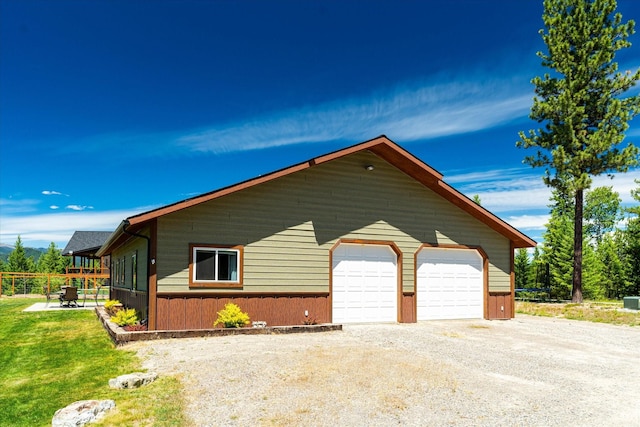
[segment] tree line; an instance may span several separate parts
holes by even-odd
[[[18,235],[14,248],[8,257],[6,262],[0,260],[0,271],[13,272],[38,273],[49,273],[64,274],[67,267],[71,265],[71,258],[62,256],[61,250],[57,248],[55,243],[51,242],[46,252],[39,257],[36,262],[32,256],[28,256],[20,237]]]
[[[621,197],[609,187],[599,187],[587,192],[585,197],[583,233],[581,237],[583,250],[582,281],[584,299],[620,299],[625,296],[640,295],[640,179],[636,181],[639,187],[631,191],[631,195],[639,204],[628,208],[621,208]],[[515,289],[527,289],[533,294],[539,295],[536,289],[544,289],[552,299],[571,299],[572,293],[574,239],[574,212],[573,199],[555,190],[551,197],[549,222],[543,236],[543,242],[535,248],[532,257],[526,249],[517,249],[515,256]]]

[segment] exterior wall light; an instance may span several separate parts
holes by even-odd
[[[376,168],[372,165],[366,165],[365,168],[368,171],[372,171]]]

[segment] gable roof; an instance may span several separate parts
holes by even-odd
[[[121,242],[125,235],[142,228],[146,223],[159,217],[270,181],[300,171],[358,152],[367,150],[394,166],[412,178],[421,183],[453,204],[512,241],[515,248],[531,247],[535,246],[536,242],[444,182],[442,174],[399,146],[384,135],[340,150],[339,150],[263,175],[223,188],[129,217],[120,224],[100,250],[99,255],[105,255],[115,243]]]
[[[75,231],[71,238],[63,250],[61,255],[68,256],[74,255],[81,256],[95,256],[95,254],[102,245],[108,240],[112,233],[108,231]]]

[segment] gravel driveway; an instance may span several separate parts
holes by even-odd
[[[617,425],[640,426],[640,328],[519,315],[511,321],[436,321],[406,324],[349,325],[342,331],[311,334],[234,336],[151,341],[132,344],[125,348],[137,350],[149,370],[167,374],[178,374],[184,382],[189,416],[197,426],[252,426],[289,425],[312,426],[609,426]]]

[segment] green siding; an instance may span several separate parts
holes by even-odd
[[[123,258],[125,259],[125,279],[124,286],[120,285],[116,285],[112,277],[112,281],[115,287],[128,289],[132,289],[132,257],[135,252],[137,259],[137,290],[142,291],[147,291],[147,241],[141,238],[133,237],[123,245],[119,246],[111,255],[111,262],[113,263]],[[148,229],[138,234],[148,235]],[[112,275],[115,274],[115,269],[111,268]]]
[[[184,291],[188,289],[189,243],[207,243],[225,245],[244,245],[244,290],[248,292],[303,291],[327,291],[330,272],[328,251],[339,238],[393,241],[403,253],[403,289],[409,291],[414,289],[414,254],[422,243],[480,245],[488,255],[490,263],[489,276],[491,291],[510,291],[510,245],[507,239],[370,152],[361,152],[298,172],[158,218],[158,292]],[[366,164],[374,164],[374,172],[363,169]]]

